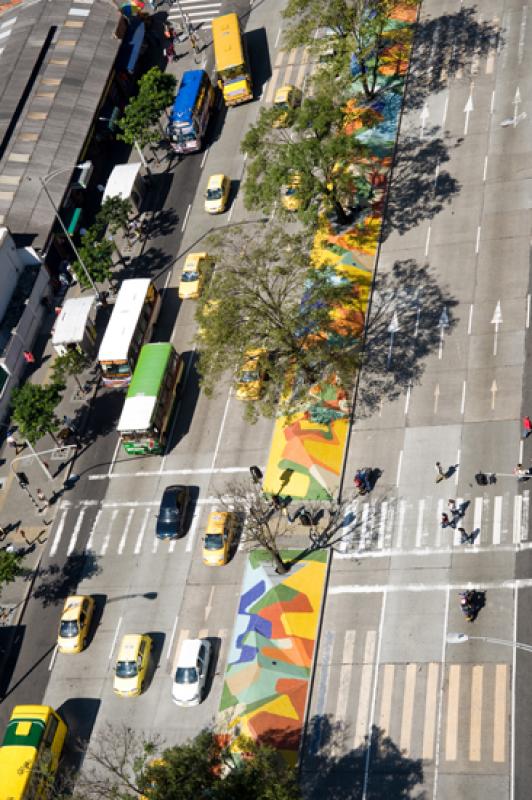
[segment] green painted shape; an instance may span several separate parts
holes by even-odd
[[[127,393],[127,398],[132,398],[138,396],[157,397],[160,385],[166,373],[168,363],[174,349],[171,343],[150,343],[143,346]]]
[[[257,614],[262,610],[267,607],[277,603],[289,602],[300,593],[296,590],[282,583],[281,583],[267,591],[258,601],[249,608],[249,612]]]
[[[251,551],[248,556],[248,562],[253,570],[265,564],[271,563],[272,556],[268,551],[261,549]],[[311,551],[302,559],[296,562],[286,576],[287,577],[294,572],[295,567],[299,565],[304,565],[305,561],[316,561],[327,562],[327,550]],[[302,549],[283,549],[279,551],[284,561],[293,560],[306,551]],[[282,580],[283,575],[278,578]]]
[[[222,711],[228,708],[236,706],[238,702],[238,698],[234,696],[228,687],[226,682],[224,681],[221,698],[220,705],[220,710]]]

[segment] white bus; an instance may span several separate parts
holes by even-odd
[[[159,313],[161,302],[160,294],[149,279],[131,279],[122,282],[111,316],[99,349],[98,359],[102,373],[104,386],[125,387],[130,383],[141,346],[150,338]]]

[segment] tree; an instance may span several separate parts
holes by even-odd
[[[300,108],[294,111],[293,134],[287,129],[272,128],[273,110],[262,109],[256,124],[249,129],[242,141],[241,148],[251,158],[244,185],[244,198],[247,209],[259,208],[267,214],[278,204],[283,188],[294,174],[298,176],[297,195],[299,202],[296,214],[303,224],[315,226],[321,213],[334,213],[340,223],[345,223],[348,218],[345,208],[360,203],[356,196],[361,187],[354,182],[349,167],[356,162],[360,180],[365,181],[366,164],[369,172],[368,149],[345,124],[346,107],[339,103],[332,92],[325,92],[305,99]]]
[[[283,500],[276,494],[272,499],[264,494],[261,487],[255,483],[239,482],[235,481],[227,486],[218,498],[220,503],[244,520],[241,542],[251,550],[265,549],[270,555],[278,573],[283,575],[299,560],[311,552],[331,546],[339,542],[345,533],[343,525],[347,501],[321,501],[318,508],[313,504],[299,507],[299,512],[289,512]],[[308,533],[308,546],[292,560],[287,560],[283,555],[283,549],[292,534],[292,525],[297,521],[305,527]],[[285,487],[281,481],[279,492]]]
[[[87,272],[95,283],[111,280],[112,255],[115,248],[113,242],[103,236],[101,224],[95,224],[89,228],[82,238],[82,242],[78,249],[79,254]],[[80,263],[77,259],[72,266],[81,285],[89,288],[90,283]]]
[[[174,98],[176,83],[176,78],[168,73],[164,73],[157,67],[153,67],[144,74],[139,81],[137,94],[126,107],[123,115],[117,122],[117,127],[122,131],[116,137],[132,145],[136,145],[141,148],[148,144],[154,144],[160,140],[161,134],[160,117],[164,110],[170,105]]]
[[[304,46],[318,53],[324,41],[315,35],[318,28],[329,28],[335,35],[339,57],[335,69],[343,62],[343,76],[354,75],[359,79],[365,97],[372,100],[380,90],[379,74],[384,58],[395,63],[395,75],[400,71],[412,39],[412,26],[408,23],[391,22],[391,13],[397,5],[397,0],[331,0],[325,4],[320,0],[289,0],[282,15],[292,23],[285,31],[284,44],[287,49]],[[415,9],[420,0],[404,0],[403,4]]]
[[[18,426],[21,434],[33,445],[48,432],[56,442],[55,435],[61,424],[55,413],[65,387],[63,383],[54,383],[46,385],[33,384],[28,382],[21,387],[15,389],[12,394],[12,417]]]
[[[16,551],[10,552],[4,549],[0,550],[0,590],[5,585],[14,581],[19,576],[23,574],[24,570],[21,564],[24,557],[24,553],[20,551]]]
[[[272,748],[246,738],[221,734],[212,729],[206,729],[187,742],[162,749],[160,741],[146,739],[126,726],[120,729],[109,726],[94,746],[89,749],[87,760],[92,766],[85,769],[78,781],[74,796],[75,800],[134,800],[142,796],[152,800],[189,800],[193,798],[215,800],[229,800],[236,797],[240,800],[297,800],[301,797],[295,778],[295,773]]]
[[[127,227],[133,207],[130,199],[115,196],[113,197],[108,197],[102,205],[95,218],[95,223],[101,226],[102,234],[107,227],[111,233],[115,233]]]
[[[216,272],[199,301],[196,313],[199,324],[197,341],[202,388],[210,395],[218,385],[225,371],[232,373],[234,383],[249,350],[264,352],[268,376],[263,385],[263,394],[256,400],[245,405],[248,418],[253,421],[260,414],[271,417],[279,410],[289,415],[313,400],[310,393],[318,381],[337,374],[343,386],[351,387],[359,362],[359,335],[363,326],[363,315],[356,285],[348,278],[327,265],[319,268],[311,267],[311,236],[305,232],[285,232],[280,226],[259,226],[231,228],[211,238],[209,248],[216,266]]]
[[[77,349],[68,349],[64,354],[56,357],[52,366],[52,375],[55,382],[66,383],[66,378],[72,375],[81,392],[82,386],[77,376],[86,369],[90,363],[89,357],[83,352]]]

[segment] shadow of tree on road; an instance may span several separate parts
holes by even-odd
[[[61,603],[69,595],[73,593],[81,580],[100,574],[101,568],[98,564],[98,558],[91,554],[74,554],[69,556],[63,566],[53,564],[38,571],[36,581],[36,587],[33,592],[33,597],[41,601],[44,607]]]
[[[372,726],[371,737],[366,736],[364,742],[360,746],[350,750],[345,747],[348,740],[352,740],[353,734],[349,725],[332,721],[330,715],[318,715],[311,719],[306,731],[300,770],[300,782],[305,800],[356,800],[364,796],[376,800],[426,800],[428,794],[423,788],[424,776],[422,759],[407,758],[394,741],[376,726]]]

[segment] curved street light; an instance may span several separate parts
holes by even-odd
[[[44,177],[39,176],[40,183],[48,199],[54,210],[55,214],[66,237],[92,289],[97,300],[99,300],[100,295],[74,243],[70,234],[67,229],[48,189],[47,184],[56,177],[64,172],[77,168],[83,169],[90,162],[84,162],[72,165],[55,170]]]
[[[459,644],[464,643],[469,640],[478,640],[490,643],[502,645],[531,652],[532,652],[532,645],[529,645],[515,641],[499,639],[491,637],[479,636],[473,636],[463,633],[448,632],[446,638],[447,643],[452,644]]]

